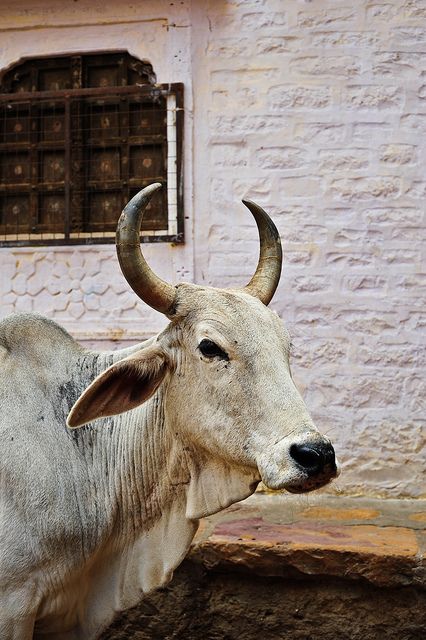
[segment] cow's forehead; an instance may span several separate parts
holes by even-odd
[[[238,342],[242,346],[246,343],[267,345],[269,343],[276,343],[277,339],[281,342],[289,343],[289,335],[280,318],[259,300],[241,290],[229,290],[191,285],[180,285],[179,290],[177,309],[177,322],[189,331],[191,335],[214,338],[216,333],[231,342]]]

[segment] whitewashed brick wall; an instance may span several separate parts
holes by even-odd
[[[252,221],[239,199],[250,196],[271,213],[282,234],[285,258],[282,282],[272,305],[286,322],[294,336],[294,374],[319,427],[333,438],[343,465],[342,477],[331,490],[392,496],[425,496],[425,404],[425,308],[426,270],[424,265],[426,166],[426,2],[421,0],[346,1],[248,0],[173,2],[82,1],[59,7],[53,0],[27,1],[0,6],[1,66],[23,55],[116,48],[128,45],[131,53],[151,60],[159,80],[186,82],[185,163],[187,242],[185,248],[148,247],[148,259],[169,280],[187,279],[220,287],[244,284],[256,264],[257,240]],[[127,338],[148,334],[161,326],[163,320],[139,305],[119,275],[111,247],[63,251],[0,251],[2,310],[35,309],[55,317],[79,337],[99,341],[106,337]]]
[[[255,240],[251,222],[236,199],[248,194],[272,214],[283,236],[285,260],[282,282],[273,304],[294,334],[294,372],[320,428],[330,434],[344,463],[342,477],[336,484],[342,491],[418,496],[426,493],[425,464],[425,309],[426,269],[422,260],[425,251],[426,1],[354,2],[268,1],[210,3],[208,15],[200,2],[194,14],[198,23],[193,59],[196,64],[194,79],[195,104],[196,276],[213,285],[237,283],[252,270]]]

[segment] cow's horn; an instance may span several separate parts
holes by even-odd
[[[255,219],[258,228],[260,243],[260,251],[258,264],[254,275],[244,289],[246,292],[259,299],[267,306],[271,300],[279,283],[282,264],[282,251],[280,238],[277,228],[268,215],[260,206],[249,200],[244,199],[242,202],[251,212]]]
[[[162,187],[161,183],[155,183],[146,187],[133,197],[124,209],[118,223],[116,235],[116,246],[118,258],[123,274],[134,292],[151,307],[168,316],[172,316],[176,293],[175,287],[164,281],[153,272],[143,257],[140,246],[140,229],[144,211],[154,193]]]

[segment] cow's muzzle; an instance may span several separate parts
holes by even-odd
[[[285,488],[292,493],[304,493],[322,487],[339,474],[336,461],[334,448],[330,442],[325,440],[308,443],[295,443],[290,446],[289,452],[292,459],[301,473],[297,481],[290,482]]]

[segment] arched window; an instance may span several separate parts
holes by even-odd
[[[163,183],[163,189],[155,195],[143,221],[142,241],[183,241],[181,155],[183,116],[183,88],[181,84],[158,85],[151,65],[124,52],[100,54],[88,54],[32,59],[24,61],[5,71],[0,78],[0,245],[80,244],[113,242],[118,218],[126,202],[145,185],[157,181]]]

